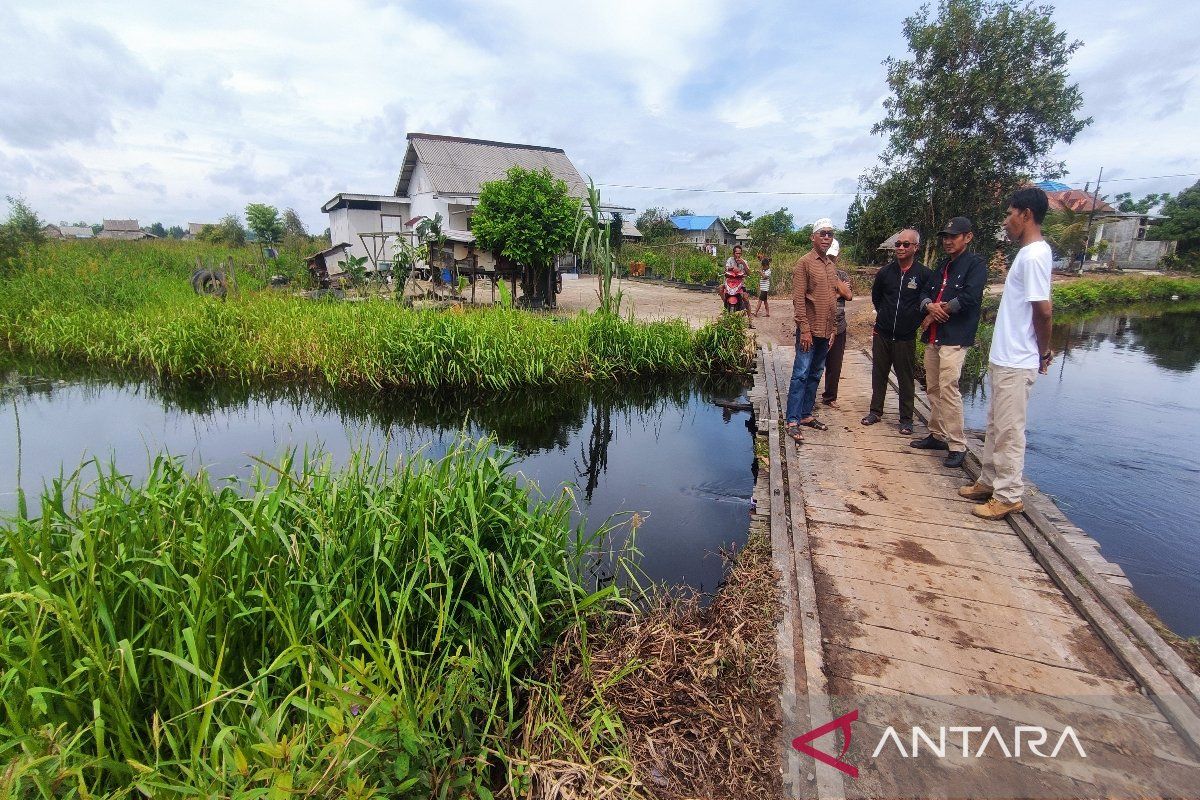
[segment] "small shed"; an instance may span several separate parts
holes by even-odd
[[[737,244],[745,245],[751,240],[751,234],[749,228],[745,227],[741,227],[735,230],[734,235]]]
[[[887,251],[888,254],[892,254],[896,249],[896,243],[900,234],[903,231],[897,231],[878,246],[878,250]]]
[[[322,288],[329,288],[333,279],[345,272],[344,265],[351,246],[347,243],[339,243],[307,257],[306,262],[307,268],[314,281]]]
[[[634,222],[627,220],[622,220],[621,236],[624,241],[633,242],[640,242],[643,238],[643,234],[639,231]]]
[[[136,219],[104,219],[103,228],[96,238],[105,239],[137,240],[157,237],[142,230]]]

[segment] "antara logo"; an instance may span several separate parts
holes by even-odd
[[[1068,742],[1082,759],[1088,757],[1072,726],[1065,726],[1049,753],[1043,751],[1051,736],[1045,727],[1038,726],[1015,725],[1007,737],[996,725],[986,728],[978,726],[944,726],[937,728],[936,738],[920,726],[912,726],[907,739],[910,745],[907,749],[904,740],[894,726],[887,727],[870,756],[876,758],[891,744],[902,758],[919,758],[923,751],[936,758],[957,757],[983,757],[992,747],[992,752],[1007,758],[1020,758],[1025,752],[1041,758],[1056,758]],[[854,778],[858,777],[859,769],[843,760],[851,744],[851,724],[858,719],[859,713],[856,709],[794,739],[792,744],[795,749]],[[813,747],[809,743],[835,730],[841,730],[843,735],[842,750],[836,758]]]

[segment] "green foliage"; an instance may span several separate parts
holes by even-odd
[[[305,225],[295,210],[290,207],[284,210],[282,221],[282,234],[284,238],[296,238],[303,237],[307,238],[309,235]]]
[[[164,227],[161,222],[156,222],[144,229],[149,233],[160,238],[166,238],[167,234],[167,231]]]
[[[745,370],[746,356],[725,359],[745,346],[744,332],[719,321],[712,330],[694,331],[683,321],[642,323],[589,314],[563,319],[502,308],[471,310],[461,314],[403,308],[388,298],[351,303],[321,303],[265,290],[263,278],[242,267],[237,271],[240,293],[222,304],[195,296],[188,281],[197,257],[216,264],[229,251],[200,242],[50,242],[0,293],[0,348],[26,355],[184,379],[231,379],[248,383],[306,382],[340,388],[453,388],[478,393],[655,375],[670,376]],[[238,264],[258,262],[256,251],[236,251]],[[284,251],[279,261],[303,261]],[[722,342],[716,350],[707,349],[705,342]]]
[[[856,193],[855,198],[848,210],[842,235],[844,251],[848,259],[858,263],[872,263],[874,251],[878,247],[878,242],[873,246],[866,242],[862,241],[863,218],[865,214],[865,207],[860,194]]]
[[[892,95],[884,101],[886,115],[872,130],[889,138],[879,166],[863,177],[863,186],[877,196],[887,188],[901,203],[888,214],[888,236],[904,224],[914,224],[926,242],[950,216],[967,215],[986,239],[1000,229],[1005,198],[1033,175],[1057,177],[1064,166],[1049,159],[1055,145],[1070,142],[1092,119],[1076,117],[1084,102],[1077,86],[1069,83],[1068,63],[1082,42],[1069,40],[1051,18],[1052,8],[1014,0],[939,0],[934,17],[928,4],[905,20],[903,32],[912,56],[908,59],[888,58],[885,62]]]
[[[678,231],[669,219],[669,215],[665,208],[657,207],[650,207],[641,213],[634,224],[643,235],[645,242],[649,243],[666,241],[678,235]]]
[[[276,207],[258,203],[251,203],[246,206],[245,213],[249,230],[254,234],[256,241],[265,244],[272,244],[277,242],[282,238],[285,229]]]
[[[722,221],[731,233],[742,227],[748,227],[753,218],[752,211],[741,211],[735,210],[731,216],[726,217],[722,217]]]
[[[789,238],[794,228],[794,220],[792,214],[788,212],[787,208],[783,207],[774,212],[757,217],[750,223],[749,228],[751,237],[750,246],[752,250],[769,255],[774,253],[782,245],[791,243]]]
[[[231,247],[241,247],[246,244],[247,232],[237,215],[230,214],[223,217],[216,225],[206,225],[196,237],[200,241],[215,244],[219,244]]]
[[[1151,193],[1136,201],[1132,199],[1131,193],[1126,192],[1117,194],[1114,199],[1117,203],[1117,210],[1123,212],[1132,212],[1142,214],[1148,214],[1154,209],[1170,200],[1172,195],[1168,193]]]
[[[721,248],[715,258],[690,243],[679,242],[669,244],[651,245],[640,243],[626,245],[623,255],[624,264],[636,261],[644,263],[649,276],[696,285],[715,284],[721,276],[725,259],[729,254],[728,248]]]
[[[175,225],[177,226],[172,226],[166,230],[166,237],[177,240],[182,240],[186,232],[181,226]]]
[[[1123,305],[1135,303],[1170,300],[1175,295],[1182,300],[1200,298],[1200,278],[1173,278],[1158,276],[1129,276],[1116,279],[1096,280],[1078,280],[1054,285],[1052,292],[1053,305],[1055,313],[1077,312],[1107,305]]]
[[[24,199],[8,196],[9,212],[8,218],[0,227],[0,279],[11,275],[19,269],[22,263],[22,252],[30,248],[37,248],[45,242],[46,238],[42,228],[44,224],[35,211],[30,208]]]
[[[1167,217],[1162,223],[1151,227],[1148,235],[1157,240],[1174,240],[1178,242],[1178,253],[1182,256],[1200,252],[1200,180],[1194,185],[1165,202],[1161,213]]]
[[[1044,237],[1052,246],[1059,256],[1074,258],[1083,253],[1087,244],[1088,226],[1088,213],[1075,211],[1068,208],[1054,210],[1048,213],[1042,227]]]
[[[620,601],[615,587],[589,590],[584,568],[606,535],[572,528],[570,495],[547,500],[511,470],[512,460],[486,441],[459,443],[444,459],[393,465],[362,452],[336,472],[325,459],[289,457],[261,469],[243,490],[159,457],[142,484],[98,464],[90,482],[78,472],[47,487],[30,515],[0,525],[0,659],[5,666],[0,738],[7,768],[0,778],[3,797],[385,797],[488,796],[507,781],[507,756],[519,754],[524,706],[534,665],[560,636]]]
[[[617,268],[610,222],[602,220],[601,199],[593,180],[589,177],[587,200],[579,207],[572,250],[585,262],[590,264],[598,277],[598,295],[600,302],[600,314],[618,315],[623,292],[612,293],[612,280]],[[620,230],[619,216],[612,223]]]
[[[534,300],[549,301],[545,279],[557,256],[570,250],[579,201],[570,196],[565,182],[554,177],[548,169],[528,170],[514,166],[508,170],[506,180],[483,183],[480,198],[471,222],[471,227],[481,247],[495,252],[524,266],[523,288],[525,297]]]

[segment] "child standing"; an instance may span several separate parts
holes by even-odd
[[[768,297],[771,286],[771,261],[770,257],[763,257],[761,260],[761,273],[759,285],[758,302],[754,315],[759,316],[761,310],[765,308],[766,312],[765,317],[770,318]]]

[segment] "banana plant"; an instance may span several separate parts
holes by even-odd
[[[598,295],[601,313],[614,316],[618,315],[623,294],[619,289],[614,293],[612,289],[612,281],[616,267],[612,241],[611,223],[602,217],[600,194],[596,188],[593,179],[589,177],[587,199],[580,204],[576,226],[573,249],[576,255],[585,262],[591,262],[598,276]]]

